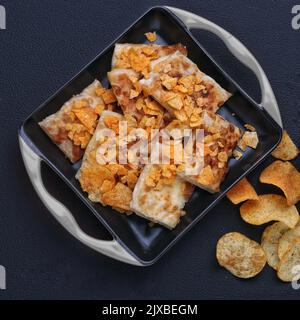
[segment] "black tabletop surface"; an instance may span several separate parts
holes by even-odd
[[[1,0],[0,4],[5,6],[7,15],[7,30],[0,30],[0,132],[1,136],[0,161],[1,190],[0,197],[0,264],[5,266],[7,274],[7,290],[0,290],[0,299],[125,299],[186,299],[273,299],[300,298],[300,292],[278,280],[274,271],[267,266],[258,277],[246,281],[235,278],[216,263],[215,256],[216,241],[224,232],[239,231],[259,241],[263,227],[254,227],[243,222],[239,216],[239,209],[225,199],[182,239],[155,265],[143,268],[126,265],[103,256],[85,247],[66,232],[54,219],[40,201],[31,185],[22,162],[17,139],[17,131],[24,118],[77,72],[145,11],[151,6],[168,4],[192,11],[219,24],[238,37],[255,55],[266,72],[274,89],[281,111],[284,125],[296,143],[300,144],[299,118],[300,74],[300,32],[291,28],[291,10],[296,1],[280,0],[173,1],[99,1],[95,0],[73,1]],[[256,100],[260,99],[259,87],[255,76],[233,58],[219,40],[207,33],[195,31],[195,35],[211,54]],[[106,231],[73,194],[52,172],[44,167],[43,176],[52,194],[64,199],[64,203],[71,208],[82,227],[90,234],[101,239],[110,239]],[[249,177],[261,193],[277,190],[257,183],[257,178],[265,162]],[[300,168],[300,160],[293,161]]]

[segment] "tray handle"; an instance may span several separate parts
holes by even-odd
[[[139,262],[122,247],[115,239],[106,241],[107,240],[100,240],[92,237],[87,234],[80,228],[72,214],[65,206],[51,195],[44,186],[41,174],[41,163],[42,159],[31,149],[19,134],[19,142],[22,155],[27,172],[32,183],[37,193],[44,204],[47,208],[63,227],[69,231],[74,237],[87,246],[102,254],[103,254],[112,258],[129,264],[141,266],[141,263]]]
[[[261,66],[251,52],[236,38],[226,30],[214,23],[202,17],[190,12],[170,6],[165,7],[174,14],[185,24],[188,29],[202,29],[213,33],[221,39],[230,51],[237,59],[254,72],[259,81],[262,94],[262,100],[259,105],[265,109],[272,117],[277,122],[280,127],[282,127],[282,122],[280,113],[276,99],[273,90],[267,77]]]

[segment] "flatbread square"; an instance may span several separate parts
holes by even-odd
[[[73,163],[81,159],[96,127],[99,116],[106,107],[101,95],[105,90],[99,81],[96,80],[76,96],[73,97],[68,101],[55,113],[47,117],[39,123],[41,128],[69,159]]]
[[[189,126],[194,127],[198,126],[201,120],[199,116],[203,110],[209,111],[215,113],[232,95],[224,89],[213,79],[204,73],[200,71],[196,64],[184,55],[178,51],[174,53],[151,62],[150,69],[151,71],[149,77],[141,80],[140,82],[146,95],[150,95],[155,99],[173,115],[182,122],[186,122]]]

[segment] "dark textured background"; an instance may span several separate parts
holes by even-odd
[[[145,268],[138,268],[117,262],[93,252],[72,238],[49,214],[36,195],[29,181],[22,163],[17,141],[17,130],[24,118],[95,56],[147,9],[153,5],[168,4],[190,10],[216,22],[237,36],[256,56],[265,70],[273,86],[282,114],[284,124],[296,142],[300,145],[299,117],[300,75],[300,31],[293,31],[290,25],[292,7],[297,1],[280,0],[172,1],[105,1],[87,0],[83,1],[41,0],[0,0],[0,4],[5,5],[7,12],[7,31],[0,31],[0,133],[1,137],[0,166],[1,187],[0,198],[0,263],[7,268],[7,291],[0,291],[0,299],[31,298],[65,299],[69,298],[92,299],[126,298],[130,299],[193,298],[197,299],[222,298],[273,299],[300,298],[300,290],[294,291],[289,284],[280,283],[272,269],[267,266],[257,278],[246,281],[237,279],[217,265],[214,257],[216,241],[224,232],[238,230],[259,241],[262,228],[245,224],[239,217],[238,207],[234,207],[225,199],[166,255],[156,265]],[[254,76],[234,60],[218,40],[202,32],[194,32],[200,41],[224,68],[255,98],[259,100],[259,89]],[[109,238],[99,223],[65,186],[60,183],[52,173],[45,170],[44,174],[54,194],[63,194],[67,205],[75,208],[77,218],[89,233],[102,239]],[[260,168],[249,178],[264,192],[271,190],[256,183]]]

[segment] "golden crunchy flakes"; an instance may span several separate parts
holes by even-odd
[[[104,101],[105,104],[111,104],[117,102],[117,100],[112,89],[106,89],[102,95],[102,97]]]
[[[98,117],[97,112],[96,114],[95,109],[88,107],[84,107],[84,108],[72,110],[78,119],[88,130],[90,134],[93,134],[94,131],[97,123]]]
[[[115,179],[114,176],[105,166],[97,165],[98,166],[89,167],[85,167],[81,169],[80,178],[81,188],[82,186],[83,191],[88,192],[86,193],[92,194],[94,199],[100,194],[101,187],[104,181],[109,181],[113,184],[115,183]],[[99,198],[98,201],[100,200]]]
[[[246,131],[243,135],[241,139],[240,139],[238,143],[238,147],[243,151],[245,151],[248,146],[254,149],[256,149],[259,142],[259,141],[258,137],[257,132],[254,132]]]
[[[83,149],[85,149],[87,146],[91,138],[91,135],[85,126],[81,124],[77,123],[72,123],[74,124],[68,123],[67,123],[65,127],[66,130],[68,134],[68,138],[73,141],[74,144],[79,146]]]

